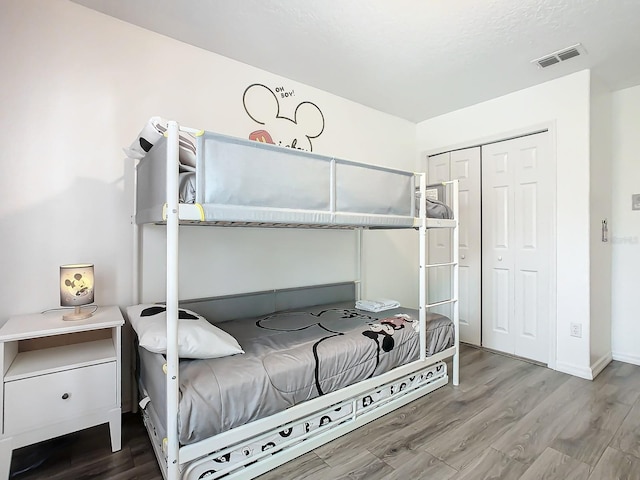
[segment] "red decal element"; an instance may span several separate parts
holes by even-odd
[[[253,132],[249,135],[249,139],[263,143],[275,144],[270,135],[266,130],[258,130]]]

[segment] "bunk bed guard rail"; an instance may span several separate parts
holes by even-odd
[[[293,149],[203,131],[197,138],[196,175],[196,203],[202,211],[200,221],[223,223],[255,222],[280,224],[284,223],[325,226],[403,228],[418,226],[415,198],[416,175],[410,172],[360,163]],[[160,222],[165,220],[161,209],[165,202],[166,168],[162,165],[166,154],[166,139],[161,139],[138,166],[139,188],[137,223]]]

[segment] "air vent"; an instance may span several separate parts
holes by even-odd
[[[569,49],[561,52],[557,54],[558,58],[563,61],[567,60],[580,55],[580,52],[576,49],[578,48],[571,48]]]
[[[584,49],[581,44],[577,44],[572,46],[552,53],[531,61],[531,63],[537,64],[539,68],[545,68],[550,66],[570,59],[581,55],[586,53]]]
[[[560,60],[555,56],[549,56],[551,57],[547,57],[537,60],[538,65],[543,68],[547,67],[560,62]]]

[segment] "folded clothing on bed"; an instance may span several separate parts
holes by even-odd
[[[376,313],[400,307],[400,302],[395,300],[387,299],[379,299],[375,300],[358,300],[355,304],[355,308],[358,309]]]

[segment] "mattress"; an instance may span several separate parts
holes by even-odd
[[[275,313],[260,317],[223,322],[215,324],[235,337],[246,353],[218,359],[180,360],[180,397],[178,421],[179,441],[184,445],[196,442],[243,424],[272,415],[301,402],[375,376],[417,359],[419,355],[419,335],[414,326],[418,317],[416,311],[401,308],[378,313],[372,313],[354,309],[350,302]],[[141,382],[162,422],[166,422],[165,377],[162,371],[164,356],[139,349]],[[428,314],[427,354],[431,355],[452,346],[454,341],[453,324],[448,318],[437,314]]]

